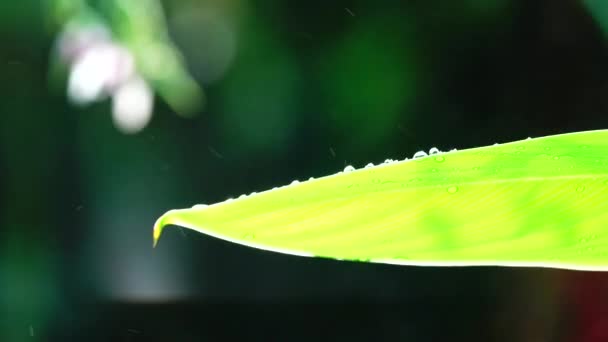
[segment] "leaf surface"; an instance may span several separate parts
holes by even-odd
[[[389,163],[311,180],[207,206],[199,205],[192,208],[169,211],[157,220],[153,234],[155,246],[165,225],[178,225],[242,245],[288,254],[406,265],[455,266],[483,265],[547,267],[588,270],[608,270],[608,129],[550,136],[470,149],[433,154],[425,157]]]

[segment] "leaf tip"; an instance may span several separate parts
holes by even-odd
[[[154,225],[153,230],[153,248],[155,248],[161,235],[165,225],[164,219],[166,215],[164,215],[157,219],[157,220]]]

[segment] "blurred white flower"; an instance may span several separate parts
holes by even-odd
[[[148,123],[152,117],[154,97],[152,89],[137,71],[134,55],[127,48],[112,40],[108,30],[102,26],[92,26],[79,29],[71,27],[63,32],[58,41],[58,52],[63,61],[68,65],[69,71],[67,93],[69,100],[74,104],[83,106],[112,97],[112,120],[117,129],[126,134],[132,134],[141,131]]]
[[[131,134],[139,132],[147,125],[151,118],[153,106],[153,95],[152,91],[146,82],[140,77],[137,76],[132,78],[118,87],[113,94],[112,113],[113,122],[120,131],[127,134]]]
[[[116,43],[108,42],[101,42],[87,48],[76,57],[71,67],[68,84],[68,95],[71,101],[76,104],[83,105],[95,101],[104,99],[134,75],[135,71],[135,66],[134,59],[129,51]]]
[[[132,1],[128,0],[101,2],[95,6],[89,6],[86,1],[65,0],[54,4],[62,30],[56,42],[55,49],[61,63],[67,67],[67,97],[72,104],[83,106],[112,97],[112,119],[117,129],[125,133],[135,133],[144,128],[150,120],[153,110],[155,90],[177,114],[187,117],[195,115],[203,105],[204,93],[185,66],[184,58],[169,36],[161,2],[157,0]],[[215,72],[223,71],[227,60],[231,60],[234,50],[232,31],[220,28],[206,35],[213,36],[218,44],[207,46],[204,51],[217,49],[224,40],[228,41],[226,48],[208,63]],[[209,38],[195,42],[200,45],[208,45]],[[62,70],[55,64],[53,76]],[[97,7],[104,7],[100,12]]]

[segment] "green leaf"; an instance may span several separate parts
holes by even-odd
[[[157,220],[154,229],[154,245],[166,225],[179,225],[222,239],[256,248],[288,254],[406,265],[457,266],[489,265],[500,266],[526,266],[608,271],[608,129],[550,136],[479,148],[431,154],[425,157],[389,163],[302,182],[212,205],[169,211]]]

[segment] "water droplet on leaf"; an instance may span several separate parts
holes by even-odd
[[[424,151],[419,151],[417,152],[413,155],[413,159],[420,158],[428,156],[426,152]]]
[[[429,150],[429,154],[432,155],[438,154],[442,152],[438,149],[439,148],[433,147]]]
[[[351,165],[349,165],[344,168],[344,172],[350,172],[355,171],[355,168]]]
[[[450,193],[456,193],[458,191],[458,187],[456,186],[451,186],[447,188],[447,192]]]

